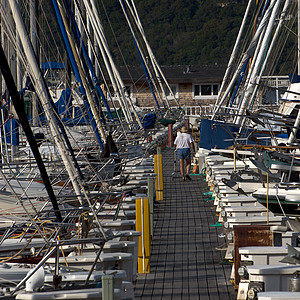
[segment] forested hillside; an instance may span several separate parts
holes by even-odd
[[[248,1],[209,0],[135,0],[136,6],[148,40],[159,63],[164,65],[183,64],[222,64],[227,63],[230,54]],[[122,13],[119,1],[113,0],[98,0],[99,8],[109,41],[116,58],[118,64],[122,64],[121,57],[118,53],[118,45],[119,45],[127,64],[133,64],[137,63],[138,58],[136,54],[128,26]]]
[[[227,64],[242,21],[248,0],[134,0],[148,41],[160,65],[184,65]],[[96,0],[99,12],[109,46],[117,65],[139,65],[140,61],[127,23],[118,0]],[[48,17],[47,23],[41,26],[49,26],[54,33],[47,35],[48,45],[44,45],[44,49],[49,52],[49,59],[62,60],[62,42],[59,38],[60,34],[50,0],[40,0],[41,6],[40,14],[46,13]],[[283,52],[279,61],[283,62],[275,73],[285,74],[291,72],[296,56],[296,34],[290,34],[287,47],[282,46]]]

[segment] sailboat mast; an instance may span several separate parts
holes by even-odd
[[[66,12],[72,25],[70,28],[71,32],[73,32],[78,49],[81,48],[82,54],[82,58],[81,56],[83,66],[83,70],[85,73],[90,87],[94,87],[97,93],[96,93],[100,101],[101,98],[105,106],[110,119],[113,119],[108,103],[104,94],[101,88],[93,66],[92,59],[91,55],[88,54],[89,50],[92,54],[92,46],[88,26],[83,24],[85,23],[82,20],[82,15],[77,8],[78,14],[78,18],[82,28],[86,32],[88,45],[89,49],[87,49],[83,42],[83,33],[80,31],[77,23],[73,13],[72,13],[70,4],[68,2],[65,7]],[[99,112],[102,113],[102,111]],[[86,22],[89,23],[91,22]]]
[[[61,155],[64,164],[79,200],[81,203],[80,187],[78,182],[79,178],[72,161],[68,154],[69,152],[66,148],[61,138],[61,132],[60,132],[56,122],[57,119],[51,103],[52,99],[51,98],[35,56],[30,40],[21,16],[20,10],[17,4],[16,0],[8,0],[16,25],[24,50],[25,54],[30,65],[31,73],[35,89],[40,96],[40,100],[43,106],[45,114],[47,118],[52,135]]]
[[[21,100],[14,82],[14,80],[10,71],[7,60],[5,54],[1,45],[0,46],[0,69],[4,78],[16,111],[25,134],[32,150],[32,152],[35,158],[40,171],[41,176],[50,199],[54,210],[55,210],[56,219],[58,222],[62,222],[62,217],[60,213],[55,194],[52,188],[51,183],[49,178],[44,164],[38,149],[38,146],[32,132],[24,110],[24,105]]]
[[[291,0],[286,0],[283,8],[279,17],[279,22],[271,42],[267,53],[265,57],[258,76],[257,77],[257,82],[258,84],[260,80],[268,64],[269,59],[278,39],[279,35],[280,32],[286,20],[286,16]],[[253,103],[255,97],[259,86],[260,85],[256,84],[253,92],[251,96],[250,103]]]
[[[298,31],[298,49],[297,47],[298,51],[298,74],[300,74],[300,47],[299,49],[300,45],[300,0],[298,0],[298,29],[297,27]]]
[[[293,129],[292,129],[288,139],[288,144],[294,143],[293,142],[296,136],[298,129],[298,128],[300,124],[300,110],[298,110],[298,113],[294,124]],[[298,75],[300,72],[300,48],[299,50],[300,42],[300,5],[300,0],[298,0],[298,11],[297,9],[298,15],[298,27],[297,25],[298,33],[298,70]]]
[[[33,50],[36,56],[37,58],[38,56],[37,33],[37,24],[36,20],[37,12],[37,0],[30,0],[29,4],[30,18],[30,39],[32,44]],[[35,93],[33,93],[32,96],[32,121],[34,126],[38,126],[38,101],[37,97]]]
[[[238,116],[236,119],[236,124],[243,124],[244,120],[245,120],[242,116],[245,112],[249,105],[251,95],[252,95],[256,85],[258,79],[258,75],[264,60],[266,54],[273,28],[274,24],[280,5],[280,1],[274,1],[271,1],[270,5],[266,13],[266,20],[265,18],[267,24],[260,38],[258,46],[254,54],[254,58],[248,75],[246,80],[247,86],[239,111]]]
[[[74,48],[74,43],[71,44],[71,39],[68,38],[68,34],[65,27],[66,21],[61,12],[62,6],[55,0],[52,1],[52,2],[56,15],[63,37],[66,47],[71,64],[77,81],[80,83],[79,88],[86,108],[90,119],[99,144],[103,151],[103,144],[101,139],[101,135],[105,140],[105,134],[100,122],[101,121],[97,122],[96,118],[97,116],[90,106],[91,103],[88,100],[88,96],[86,93],[89,91],[83,87],[87,87],[87,83],[85,86],[86,81],[84,81],[84,77],[80,75],[84,74],[82,69],[79,69],[80,66],[78,54]]]
[[[219,107],[220,106],[224,103],[225,97],[221,102],[223,91],[224,89],[229,77],[229,75],[234,64],[234,62],[237,56],[240,43],[242,39],[242,34],[246,25],[246,21],[250,11],[251,5],[253,0],[249,0],[240,29],[231,55],[223,78],[216,103],[215,104],[215,108]],[[215,111],[211,119],[213,120],[215,116]]]
[[[119,2],[129,27],[133,40],[135,46],[145,74],[148,84],[154,99],[157,106],[158,110],[160,110],[160,106],[158,102],[158,100],[156,96],[156,92],[160,100],[161,104],[165,107],[166,107],[165,103],[164,103],[162,98],[161,98],[156,85],[152,78],[151,73],[148,66],[146,62],[146,60],[141,50],[141,48],[138,41],[136,37],[132,26],[130,22],[128,13],[127,12],[125,4],[123,0],[119,0]]]
[[[114,90],[114,94],[118,96],[120,105],[124,115],[126,122],[129,124],[133,122],[133,119],[124,93],[125,87],[121,80],[109,50],[108,45],[103,29],[97,9],[94,1],[90,1],[83,0],[87,12],[90,18],[91,24],[93,28],[94,32],[95,39],[100,51],[109,77]],[[137,121],[142,129],[142,125],[137,115]],[[136,116],[136,113],[133,109],[133,112]]]
[[[156,76],[156,78],[160,86],[163,96],[166,100],[166,102],[169,108],[169,103],[164,89],[163,84],[164,83],[169,91],[171,96],[172,96],[177,106],[179,106],[179,104],[172,90],[163,73],[160,67],[148,42],[141,22],[134,2],[135,1],[131,0],[131,2],[132,8],[129,4],[127,0],[126,2],[128,7],[141,34],[147,49],[152,65],[154,71]]]

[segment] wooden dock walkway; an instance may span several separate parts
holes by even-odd
[[[135,293],[136,299],[204,299],[216,300],[236,299],[236,293],[230,281],[231,266],[222,264],[225,252],[214,249],[225,241],[218,237],[222,228],[210,226],[216,223],[217,219],[215,209],[210,201],[205,201],[209,196],[202,195],[209,190],[201,175],[192,175],[192,181],[182,182],[179,170],[179,161],[177,165],[177,171],[172,179],[174,167],[174,150],[168,148],[162,151],[163,161],[164,200],[155,205],[154,214],[154,236],[151,243],[150,274],[139,274],[135,286]]]

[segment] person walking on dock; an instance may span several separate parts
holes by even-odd
[[[194,142],[192,137],[188,132],[187,128],[184,125],[181,129],[181,133],[177,135],[176,139],[175,139],[174,143],[176,146],[177,152],[177,156],[180,162],[180,170],[182,177],[182,181],[185,181],[185,179],[191,180],[191,178],[189,174],[191,166],[191,148],[193,152],[193,156],[195,153]],[[184,161],[186,161],[186,173],[185,170],[184,165]]]

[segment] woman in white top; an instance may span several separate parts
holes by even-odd
[[[177,153],[178,158],[180,162],[180,170],[182,177],[182,181],[185,181],[185,178],[191,180],[191,178],[189,175],[190,170],[191,166],[191,148],[193,151],[193,155],[195,154],[194,143],[192,136],[188,133],[188,131],[184,125],[181,129],[181,133],[177,135],[176,140],[175,138],[174,144],[176,145]],[[185,173],[184,166],[184,159],[186,162],[186,171]]]

